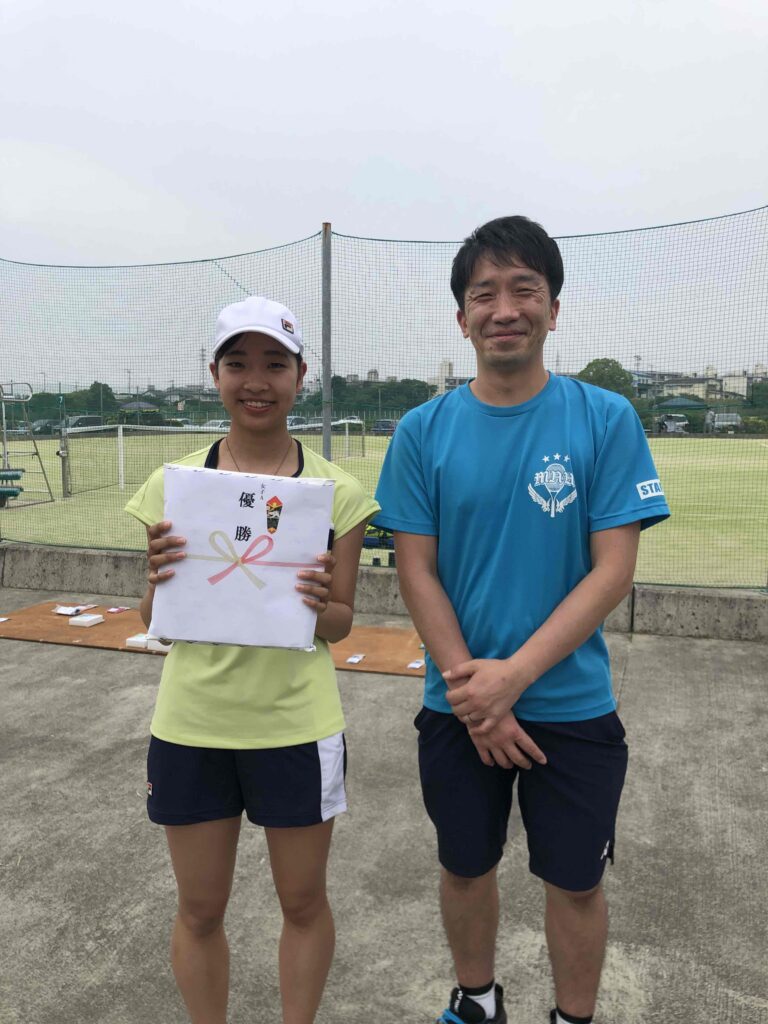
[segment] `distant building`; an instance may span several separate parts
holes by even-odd
[[[446,379],[453,378],[454,374],[453,361],[446,359],[439,362],[437,376],[431,381],[428,382],[436,388],[436,393],[440,394],[444,393],[446,389],[445,384]]]
[[[663,388],[664,382],[668,374],[661,372],[650,370],[636,370],[631,372],[633,380],[633,389],[638,398],[646,398],[651,400],[664,394]]]
[[[220,400],[218,391],[213,386],[205,387],[196,384],[175,387],[162,392],[154,392],[154,398],[158,399],[161,395],[168,404],[175,404],[181,401],[193,401],[203,403],[218,403]]]
[[[750,395],[753,384],[768,380],[768,367],[761,363],[756,363],[752,373],[745,369],[739,372],[718,373],[717,368],[711,365],[706,366],[703,373],[684,374],[672,371],[632,371],[633,385],[636,395],[653,401],[662,398],[677,396],[686,396],[699,399],[706,402],[731,399],[747,399]]]
[[[721,382],[723,397],[739,396],[746,399],[748,392],[748,386],[751,380],[746,371],[740,374],[726,374],[721,378]]]
[[[709,397],[715,397],[718,389],[716,379],[700,377],[696,375],[667,375],[656,394],[666,397],[670,397],[678,395],[684,395],[705,400]]]
[[[379,373],[377,369],[372,369],[367,372],[366,378],[368,382],[377,382],[379,379]]]
[[[444,378],[443,382],[444,384],[443,393],[451,391],[467,383],[473,379],[472,377],[459,377],[453,376]]]
[[[442,394],[454,390],[458,387],[470,381],[473,377],[464,377],[456,376],[454,372],[454,364],[452,360],[444,359],[438,365],[438,372],[437,377],[427,382],[436,389],[436,394]]]

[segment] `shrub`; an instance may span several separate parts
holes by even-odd
[[[753,416],[743,418],[745,433],[756,434],[764,434],[768,433],[768,421],[759,417]]]

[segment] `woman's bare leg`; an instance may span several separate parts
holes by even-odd
[[[318,825],[299,828],[266,828],[266,833],[274,881],[284,918],[279,951],[280,982],[284,1024],[313,1024],[333,956],[335,941],[334,924],[326,893],[326,867],[333,825],[332,820]]]
[[[240,816],[197,824],[165,827],[178,890],[178,910],[171,941],[171,957],[174,974],[193,1024],[226,1024],[229,975],[229,953],[223,922],[232,884],[241,820]]]

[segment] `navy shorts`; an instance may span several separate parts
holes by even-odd
[[[150,820],[161,825],[185,825],[242,815],[243,809],[254,824],[270,827],[291,827],[315,825],[346,811],[346,748],[343,732],[324,739],[282,748],[231,750],[185,746],[151,737],[147,762],[147,807]]]
[[[623,726],[615,712],[585,721],[554,723],[520,721],[521,726],[546,755],[548,763],[523,770],[484,766],[464,725],[453,715],[422,708],[414,723],[419,732],[419,762],[424,804],[437,831],[439,862],[454,875],[473,878],[487,873],[500,861],[505,843],[514,782],[518,778],[518,801],[527,836],[530,871],[552,885],[574,892],[590,890],[600,882],[607,858],[613,859],[616,819],[628,758]]]

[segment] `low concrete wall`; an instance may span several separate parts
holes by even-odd
[[[4,553],[2,568],[2,585],[8,587],[69,591],[74,593],[108,594],[114,596],[137,597],[142,595],[146,587],[147,556],[142,552],[120,552],[70,548],[64,548],[8,543],[0,546]]]
[[[634,592],[630,592],[614,610],[610,613],[605,621],[604,626],[605,630],[610,632],[631,633],[632,629],[634,598]]]
[[[665,587],[636,585],[631,593],[608,617],[605,627],[608,631],[768,642],[768,592]],[[137,598],[143,594],[146,580],[146,555],[142,552],[117,552],[6,543],[0,543],[0,585],[21,589],[62,591],[73,594],[106,594],[116,597]],[[359,570],[356,609],[363,614],[408,615],[400,596],[395,569],[362,566]]]
[[[356,611],[367,614],[398,615],[407,616],[408,613],[399,591],[396,569],[390,568],[381,568],[360,566],[358,574],[355,603]]]
[[[116,597],[136,598],[142,596],[146,587],[147,561],[144,552],[120,552],[70,548],[62,548],[9,543],[0,545],[0,585],[23,589],[65,591],[73,593],[107,594]],[[361,567],[358,576],[356,607],[360,612],[393,615],[408,615],[400,596],[395,569]]]
[[[644,585],[634,587],[633,632],[637,633],[687,637],[713,638],[727,640],[751,640],[768,643],[768,594],[764,592],[733,590],[714,590],[703,588],[681,588]]]

